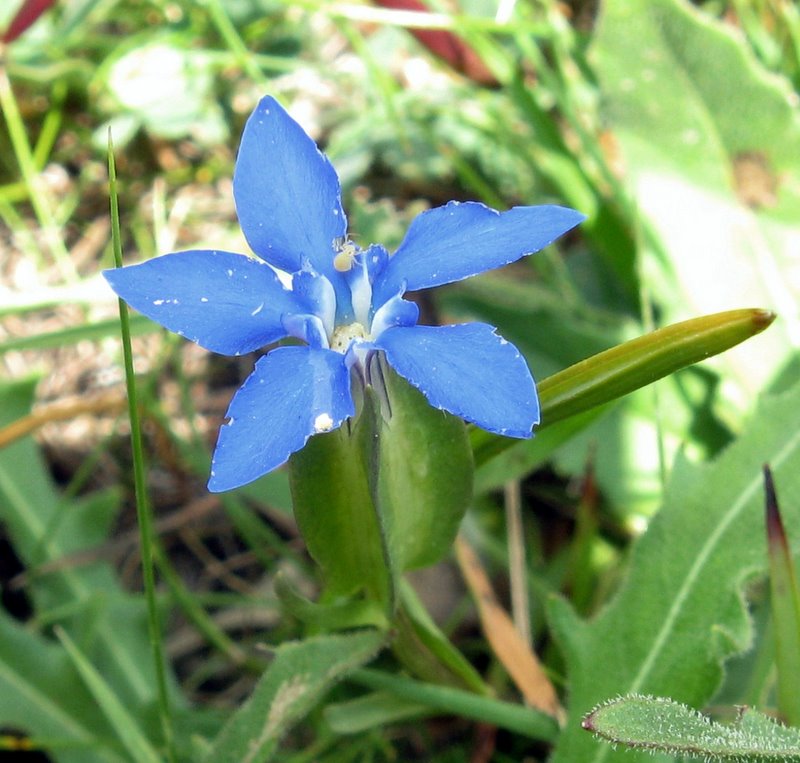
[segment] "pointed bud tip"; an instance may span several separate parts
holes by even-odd
[[[774,482],[771,470],[768,464],[764,464],[763,470],[765,490],[766,520],[767,537],[770,544],[786,544],[786,537],[778,503]]]
[[[582,718],[581,723],[581,727],[585,730],[592,731],[596,731],[596,726],[595,722],[596,718],[596,710],[593,710]]]
[[[770,310],[764,309],[753,309],[752,314],[752,322],[756,332],[761,332],[771,325],[777,317],[776,313]]]

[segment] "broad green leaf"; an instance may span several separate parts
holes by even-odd
[[[748,577],[765,570],[767,560],[763,516],[762,463],[770,463],[779,490],[790,496],[800,490],[800,386],[780,396],[765,400],[737,441],[711,464],[695,465],[678,458],[667,488],[663,506],[633,549],[627,574],[617,594],[593,621],[582,621],[562,599],[552,600],[549,613],[552,627],[564,654],[570,685],[569,720],[557,746],[553,763],[639,760],[638,753],[616,753],[581,730],[580,718],[602,701],[619,694],[642,693],[669,696],[697,707],[708,701],[721,681],[723,659],[746,648],[753,636],[742,598],[742,588]],[[789,528],[800,526],[800,503],[787,504],[784,519]]]
[[[55,632],[79,674],[82,681],[94,698],[97,707],[113,728],[122,745],[136,763],[160,763],[161,758],[139,727],[137,720],[119,699],[107,682],[62,628],[58,627]]]
[[[602,93],[606,120],[619,145],[633,198],[665,256],[650,256],[644,265],[648,286],[656,290],[668,320],[756,303],[781,314],[780,325],[761,342],[737,349],[718,364],[728,382],[729,397],[743,410],[800,343],[800,274],[794,254],[800,249],[800,111],[788,83],[766,72],[734,31],[683,0],[606,0],[591,51]]]
[[[378,478],[378,500],[385,522],[387,543],[393,564],[401,572],[435,563],[448,554],[472,495],[473,460],[465,425],[461,419],[431,407],[422,394],[384,365],[383,370],[391,412],[389,417],[380,423],[378,442],[372,467]]]
[[[141,598],[123,592],[110,565],[103,560],[79,565],[67,561],[69,556],[104,542],[118,506],[117,496],[109,493],[93,495],[86,499],[66,501],[58,495],[33,440],[26,437],[0,451],[0,519],[4,524],[16,553],[26,567],[30,580],[27,590],[34,608],[34,618],[44,622],[58,619],[74,641],[91,644],[89,658],[127,706],[140,709],[150,706],[155,699],[155,683],[149,649],[144,606]],[[0,383],[0,425],[13,421],[30,412],[34,382],[9,383]],[[182,705],[176,691],[173,700]],[[32,733],[39,735],[39,728],[33,728]]]
[[[800,730],[780,725],[772,718],[748,709],[732,724],[724,724],[713,721],[688,706],[666,698],[637,695],[628,695],[602,704],[590,712],[582,722],[584,728],[611,742],[629,747],[669,753],[709,761],[739,761],[743,759],[762,761],[785,761],[789,763],[800,761]]]
[[[385,641],[385,635],[372,629],[340,635],[320,636],[303,641],[286,643],[277,648],[273,662],[260,680],[250,697],[222,729],[205,761],[209,763],[263,763],[271,758],[284,734],[319,702],[330,688],[354,669],[363,665],[375,656]]]
[[[92,697],[84,688],[77,673],[64,650],[57,644],[24,628],[13,620],[4,612],[0,612],[0,725],[23,731],[35,737],[63,744],[60,748],[48,752],[51,758],[59,763],[123,763],[126,759],[108,744],[113,734],[106,721],[99,713]]]
[[[323,582],[330,597],[349,596],[362,590],[370,598],[387,606],[393,598],[394,585],[383,530],[373,503],[368,474],[360,444],[359,431],[351,431],[348,422],[336,431],[313,436],[302,450],[292,455],[290,462],[290,478],[295,514],[301,533],[310,553],[321,568]]]
[[[397,576],[406,570],[438,562],[449,550],[472,495],[473,461],[464,423],[460,419],[432,408],[420,393],[383,364],[380,373],[385,390],[367,387],[361,412],[356,419],[336,431],[312,437],[303,450],[291,456],[291,484],[299,526],[312,555],[322,567],[325,582],[331,593],[348,595],[362,588],[379,601],[388,601],[394,596]]]

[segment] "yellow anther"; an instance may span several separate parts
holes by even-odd
[[[363,325],[357,322],[336,327],[330,340],[330,348],[336,352],[345,353],[353,340],[367,338],[367,333]]]

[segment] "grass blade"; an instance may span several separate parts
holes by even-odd
[[[164,656],[156,597],[153,555],[154,538],[152,512],[147,497],[144,460],[131,341],[130,325],[127,307],[123,301],[119,299],[119,307],[132,445],[135,491],[142,560],[144,587],[148,613],[148,626],[157,681],[159,711],[167,758],[172,763],[176,760],[173,731],[167,689]],[[109,132],[108,157],[110,206],[112,229],[112,246],[116,268],[122,266],[122,254],[115,164],[111,136]]]
[[[775,630],[775,642],[778,683],[777,699],[779,711],[792,726],[800,726],[800,695],[797,691],[797,682],[800,675],[800,592],[795,568],[779,507],[771,470],[765,464],[764,473],[766,500],[766,523],[768,547],[772,613]]]

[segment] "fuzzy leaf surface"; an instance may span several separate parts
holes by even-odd
[[[738,439],[714,462],[698,466],[679,458],[671,476],[662,507],[632,551],[628,572],[615,597],[592,621],[581,620],[562,599],[552,600],[550,611],[551,624],[564,653],[570,682],[569,719],[553,758],[556,763],[653,760],[642,753],[616,751],[592,738],[580,725],[581,718],[597,704],[621,694],[642,693],[664,696],[698,707],[710,699],[722,679],[723,659],[746,648],[753,637],[741,590],[748,579],[765,571],[767,562],[763,509],[762,463],[770,463],[780,493],[786,496],[784,519],[790,537],[795,537],[800,523],[800,470],[800,386],[783,395],[765,400]]]
[[[749,709],[729,725],[716,722],[685,705],[666,698],[641,695],[629,695],[603,704],[593,710],[583,721],[584,728],[612,742],[635,748],[664,751],[706,761],[731,761],[744,759],[758,761],[780,761],[795,763],[800,760],[800,730],[781,725],[769,717]]]
[[[263,763],[271,758],[285,732],[317,704],[332,685],[348,673],[373,658],[384,642],[386,637],[377,630],[366,630],[343,635],[318,636],[304,641],[285,643],[278,648],[274,660],[262,677],[250,697],[232,717],[220,733],[206,759],[206,763]]]

